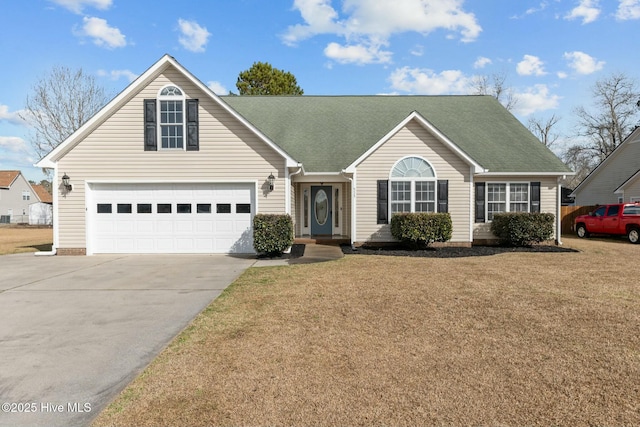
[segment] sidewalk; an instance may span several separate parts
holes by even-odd
[[[305,264],[329,261],[341,258],[344,256],[340,247],[335,245],[306,244],[304,254],[302,257],[289,259],[259,259],[251,266],[256,267],[264,267],[299,264]]]

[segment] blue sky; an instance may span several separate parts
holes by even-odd
[[[476,75],[504,74],[519,100],[513,112],[525,125],[530,117],[546,118],[554,114],[562,118],[557,129],[569,137],[576,123],[574,107],[590,105],[590,88],[595,81],[618,71],[638,79],[639,58],[635,44],[640,22],[640,0],[208,0],[32,0],[4,2],[0,20],[2,65],[0,77],[0,169],[21,169],[28,179],[39,180],[45,177],[33,164],[38,160],[29,143],[29,126],[18,116],[31,89],[53,66],[63,65],[93,74],[113,97],[167,52],[220,95],[235,90],[237,75],[257,61],[269,62],[277,68],[292,72],[307,95],[444,94],[471,94],[470,83]]]

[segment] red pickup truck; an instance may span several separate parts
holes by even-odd
[[[577,217],[574,222],[577,235],[582,238],[589,237],[590,234],[625,235],[631,243],[640,243],[640,203],[633,203],[631,204],[612,204],[599,206],[597,209],[587,215],[582,215]]]

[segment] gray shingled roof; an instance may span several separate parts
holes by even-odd
[[[347,167],[413,112],[417,112],[478,163],[491,172],[540,172],[565,173],[570,171],[564,164],[495,99],[490,96],[227,96],[221,98],[298,162],[302,162],[307,172],[338,172]]]

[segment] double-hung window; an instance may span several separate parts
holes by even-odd
[[[426,161],[418,157],[406,157],[397,162],[391,172],[390,183],[390,198],[391,214],[403,212],[436,212],[436,179],[434,171],[430,164]]]
[[[184,108],[184,94],[180,89],[174,86],[167,86],[161,90],[158,100],[159,100],[160,136],[162,149],[184,149],[184,130],[185,126],[184,121],[185,117]]]
[[[486,187],[487,197],[487,220],[492,221],[495,214],[507,212],[529,212],[529,183],[487,183]]]

